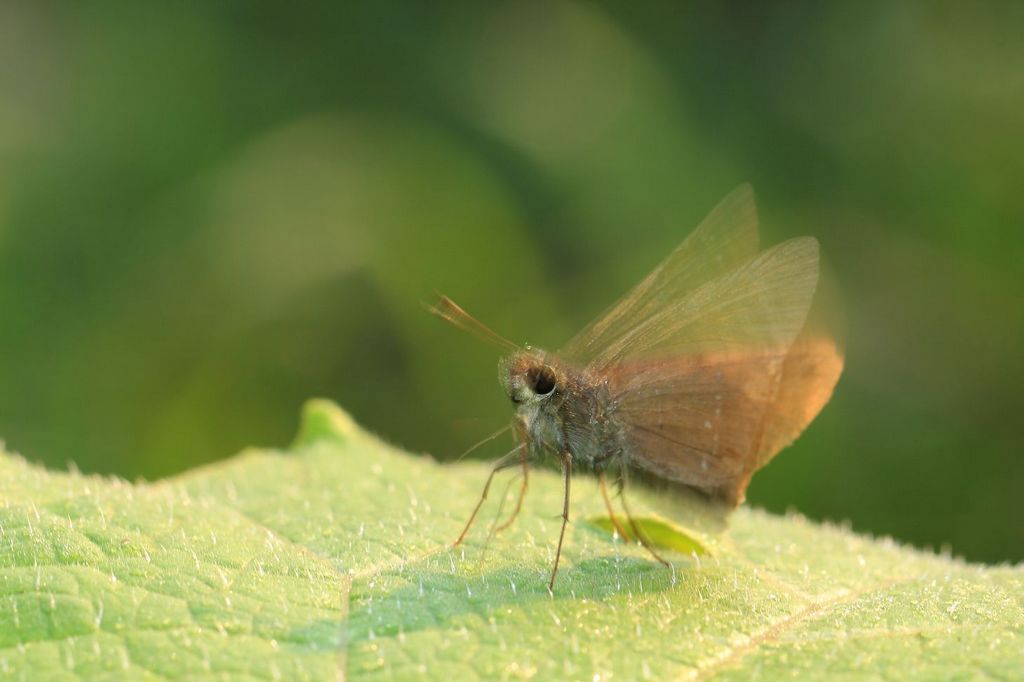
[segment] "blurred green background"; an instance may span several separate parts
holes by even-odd
[[[367,427],[410,449],[449,459],[508,420],[510,408],[496,382],[495,352],[424,313],[420,305],[441,290],[513,340],[556,348],[669,252],[716,202],[743,180],[758,191],[765,244],[808,233],[818,237],[841,289],[846,318],[847,368],[831,404],[800,441],[755,478],[748,498],[756,505],[852,523],[854,528],[989,561],[1024,560],[1024,420],[1021,396],[1024,338],[1024,3],[735,3],[521,2],[424,5],[410,2],[288,4],[0,0],[0,433],[11,448],[52,466],[154,479],[230,454],[249,444],[285,445],[295,430],[299,406],[309,396],[333,397]],[[504,442],[477,454],[493,458]]]

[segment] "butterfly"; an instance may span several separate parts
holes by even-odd
[[[501,384],[513,405],[517,447],[494,464],[479,501],[455,545],[462,543],[483,503],[497,471],[520,465],[524,473],[519,499],[511,518],[495,530],[507,527],[519,512],[527,487],[528,463],[548,454],[561,464],[564,486],[561,532],[548,587],[553,589],[569,514],[571,473],[578,468],[596,472],[612,523],[622,537],[630,537],[615,513],[607,491],[606,474],[615,474],[621,490],[631,470],[692,488],[733,508],[743,502],[751,476],[800,435],[829,400],[843,368],[843,353],[832,334],[807,323],[819,281],[819,243],[812,237],[797,237],[761,251],[753,191],[743,184],[720,202],[696,229],[650,274],[556,352],[517,345],[498,335],[444,296],[431,311],[462,329],[502,346],[510,353],[500,361]],[[660,561],[667,564],[640,530],[621,495],[631,533]]]

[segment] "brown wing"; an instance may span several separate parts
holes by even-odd
[[[840,353],[827,334],[793,344],[805,326],[818,281],[818,244],[812,237],[797,238],[758,253],[756,219],[750,187],[743,186],[728,196],[660,266],[610,309],[581,332],[562,350],[566,358],[581,363],[592,376],[607,378],[612,399],[631,440],[630,463],[663,478],[690,485],[739,504],[752,472],[799,434],[827,400],[842,368]]]
[[[751,475],[800,434],[826,404],[842,370],[843,358],[832,338],[817,336],[800,339],[790,346],[755,347],[620,365],[608,374],[609,385],[619,402],[619,413],[631,436],[630,464],[665,479],[692,486],[735,505],[741,503]]]

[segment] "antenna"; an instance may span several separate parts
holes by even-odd
[[[471,334],[481,340],[498,346],[506,350],[515,351],[522,350],[519,346],[501,336],[472,316],[446,296],[440,294],[438,301],[435,305],[424,305],[429,312],[445,320],[460,329]]]

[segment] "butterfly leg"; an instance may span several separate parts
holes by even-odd
[[[563,519],[557,548],[553,567],[549,584],[549,592],[553,591],[553,587],[558,568],[561,551],[565,533],[569,518],[570,485],[572,469],[572,456],[571,452],[567,451],[562,455],[562,464],[564,480],[564,496],[562,518]]]
[[[486,554],[489,548],[491,541],[498,531],[496,527],[497,521],[501,518],[505,503],[507,499],[509,491],[515,481],[515,477],[510,479],[502,492],[499,505],[492,522],[489,527],[488,533],[485,540],[481,554],[481,560]]]
[[[526,496],[526,489],[529,485],[529,467],[526,462],[526,458],[528,451],[525,427],[520,423],[516,431],[519,441],[519,463],[522,464],[522,485],[519,486],[519,498],[516,502],[511,516],[503,523],[495,528],[493,532],[500,532],[511,525],[522,508],[522,501]]]
[[[656,560],[667,567],[671,564],[666,560],[653,548],[653,544],[640,530],[627,504],[624,490],[620,488],[620,498],[624,510],[625,510],[628,522],[635,536],[640,543]],[[624,466],[621,473],[621,480],[623,487],[627,474]]]
[[[617,533],[624,541],[629,542],[630,536],[625,531],[614,511],[607,489],[607,484],[605,474],[602,470],[599,475],[599,482],[601,493],[607,508],[610,519]]]
[[[500,525],[494,528],[495,533],[502,531],[510,526],[517,517],[520,512],[528,487],[528,474],[527,449],[524,443],[520,448],[520,460],[522,468],[523,478],[515,508],[508,519]]]
[[[517,457],[521,448],[517,447],[516,449],[508,453],[495,462],[487,479],[481,496],[468,521],[462,532],[452,546],[453,547],[457,546],[462,543],[474,521],[481,507],[486,499],[492,482],[495,475],[502,470],[518,464]]]

